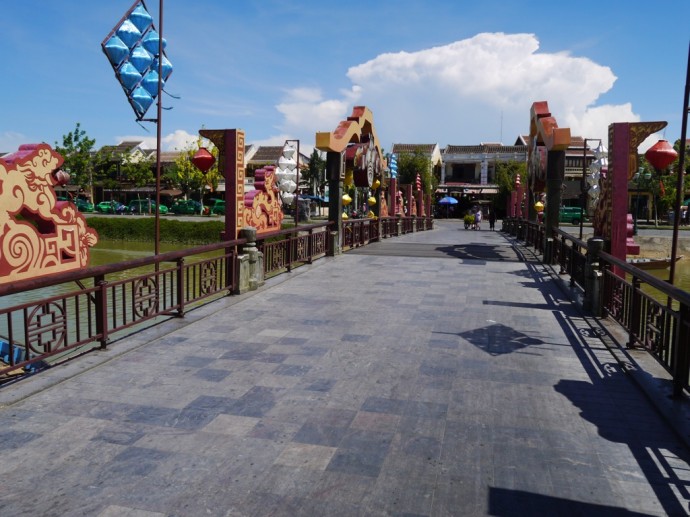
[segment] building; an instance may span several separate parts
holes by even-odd
[[[527,162],[528,148],[523,138],[519,137],[514,145],[508,146],[498,143],[481,143],[477,145],[448,145],[443,151],[443,168],[437,193],[441,196],[448,196],[455,197],[459,202],[458,206],[460,211],[476,204],[487,205],[493,204],[499,189],[496,183],[496,165],[501,162]]]

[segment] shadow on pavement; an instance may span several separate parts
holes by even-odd
[[[488,499],[488,515],[503,517],[521,517],[527,515],[544,515],[602,517],[616,517],[620,516],[635,517],[646,517],[650,514],[635,512],[622,508],[601,505],[543,495],[524,491],[490,487]]]

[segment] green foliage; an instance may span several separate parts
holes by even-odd
[[[323,191],[323,186],[325,182],[325,168],[326,162],[317,149],[314,149],[311,155],[308,169],[301,171],[302,179],[310,185],[312,192],[315,195]]]
[[[140,188],[155,182],[155,178],[152,159],[126,156],[124,156],[121,165],[121,172],[124,178]]]
[[[413,153],[400,153],[398,156],[398,180],[399,184],[415,184],[417,175],[420,174],[424,192],[429,193],[434,192],[438,184],[438,180],[434,175],[430,157],[420,149],[416,149]]]
[[[146,242],[153,242],[155,217],[146,217],[140,218],[124,216],[115,217],[87,217],[87,224],[98,232],[100,239],[111,240],[122,240]],[[192,221],[183,221],[160,218],[160,241],[167,243],[196,244],[205,244],[219,241],[221,233],[224,229],[224,222],[219,220],[212,220],[200,222]]]
[[[182,150],[175,161],[175,169],[177,177],[177,187],[184,192],[185,198],[192,192],[202,191],[207,184],[215,191],[217,188],[220,177],[217,165],[218,151],[210,142],[205,143],[200,136],[195,144],[191,145]],[[213,155],[216,159],[215,163],[205,175],[193,164],[192,159],[196,153],[202,147],[206,147]]]
[[[90,189],[92,180],[93,166],[91,158],[91,153],[96,141],[88,137],[85,131],[81,129],[80,123],[77,122],[74,130],[64,135],[62,139],[62,146],[55,142],[54,148],[64,159],[63,169],[69,172],[71,177],[70,182],[85,189]]]
[[[495,183],[498,185],[499,191],[494,201],[494,205],[499,210],[503,207],[507,206],[507,202],[511,193],[515,188],[515,181],[517,176],[520,175],[521,185],[527,185],[527,165],[525,162],[511,161],[506,162],[497,162],[495,172]]]

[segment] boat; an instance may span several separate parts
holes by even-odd
[[[627,259],[628,264],[632,265],[640,269],[646,270],[659,269],[664,269],[670,267],[671,261],[671,257],[658,259],[650,258],[631,258]],[[684,257],[681,255],[676,257],[676,262]]]

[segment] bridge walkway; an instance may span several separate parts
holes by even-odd
[[[595,321],[582,315],[560,288],[552,273],[500,232],[466,230],[456,221],[440,221],[432,231],[404,235],[320,261],[271,280],[258,291],[212,303],[178,320],[152,328],[130,340],[0,390],[0,515],[168,516],[431,515],[686,515],[689,507],[689,449],[633,379],[626,354]]]

